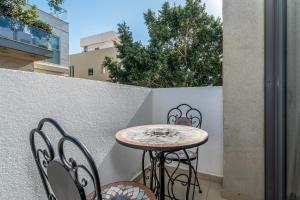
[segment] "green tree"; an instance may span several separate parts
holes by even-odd
[[[144,14],[145,22],[148,28],[150,39],[148,45],[142,45],[142,43],[134,41],[129,27],[124,23],[118,25],[118,30],[121,42],[121,44],[116,44],[119,53],[117,61],[110,58],[106,58],[104,64],[110,73],[110,77],[113,82],[150,87],[186,87],[216,85],[222,85],[222,61],[223,57],[222,40],[222,24],[221,19],[207,14],[204,4],[199,0],[186,0],[185,6],[175,5],[171,6],[168,2],[164,3],[158,14],[151,10]]]
[[[26,24],[32,25],[38,18],[37,8],[34,6],[31,7],[27,9],[22,9],[18,12],[18,16],[14,17]]]
[[[14,18],[16,18],[22,9],[22,5],[23,7],[26,3],[26,0],[1,0],[0,3],[0,15],[6,16]]]
[[[62,5],[64,2],[64,0],[47,0],[48,2],[49,7],[54,10],[54,12],[58,13],[62,12],[63,9],[59,6]]]
[[[10,17],[14,17],[18,16],[19,12],[21,11],[23,6],[26,5],[27,0],[1,0],[0,3],[0,15],[2,15]],[[60,4],[61,6],[64,2],[64,0],[46,0],[48,3],[49,7],[55,10],[56,11],[60,11],[61,9]]]
[[[36,6],[33,6],[26,9],[24,9],[24,5],[25,6],[27,1],[25,0],[0,0],[0,16],[6,16],[20,21],[26,24],[32,25],[39,28],[44,30],[49,33],[53,32],[52,31],[52,27],[48,24],[38,19],[38,14]],[[60,5],[63,4],[64,0],[46,0],[48,3],[49,7],[58,12],[61,10]]]

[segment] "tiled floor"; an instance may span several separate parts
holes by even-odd
[[[221,196],[220,192],[221,190],[221,184],[214,182],[200,179],[200,183],[202,191],[202,193],[199,193],[196,189],[195,196],[194,200],[224,200]],[[186,198],[186,187],[178,183],[175,187],[175,194],[177,198],[181,200],[185,200]],[[193,199],[190,197],[192,196],[191,194],[189,199]]]
[[[200,183],[202,191],[202,193],[199,193],[196,189],[195,193],[195,197],[194,200],[225,200],[225,199],[221,197],[221,191],[222,187],[221,184],[212,181],[200,179]],[[175,187],[174,192],[177,199],[184,200],[186,199],[186,187],[181,184],[182,183],[177,182],[176,184],[175,182]],[[189,199],[193,199],[190,197],[192,196],[191,194]],[[138,181],[142,183],[142,180]],[[168,199],[170,198],[165,198]]]

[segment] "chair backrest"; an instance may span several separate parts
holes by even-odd
[[[202,114],[198,109],[194,108],[187,104],[180,104],[180,105],[176,107],[169,110],[167,117],[167,123],[169,124],[184,125],[188,126],[192,126],[196,128],[201,128],[202,124]]]
[[[75,138],[67,134],[55,120],[49,118],[45,118],[40,121],[37,128],[33,129],[30,133],[30,143],[32,152],[47,196],[49,200],[87,200],[87,195],[85,190],[89,183],[91,182],[94,188],[95,196],[89,199],[102,200],[99,176],[96,165],[91,155],[85,146],[82,144]],[[59,133],[60,138],[58,143],[57,150],[58,158],[55,154],[54,148],[48,137],[43,130],[44,124],[48,123],[54,127]],[[68,143],[77,149],[83,156],[85,160],[86,166],[66,154],[65,149],[66,143]],[[37,147],[37,141],[38,137],[40,138],[44,146],[45,147]]]

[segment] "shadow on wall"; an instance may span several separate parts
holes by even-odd
[[[138,175],[141,170],[141,166],[142,150],[137,150],[119,145],[117,142],[109,153],[105,158],[99,169],[101,178],[101,184],[106,184],[112,182],[119,181],[123,181],[130,180]],[[147,97],[134,116],[130,121],[127,127],[129,127],[148,124],[152,124],[152,91]]]

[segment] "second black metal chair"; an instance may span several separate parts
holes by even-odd
[[[167,170],[166,173],[172,184],[176,181],[183,183],[183,185],[193,185],[192,199],[194,199],[195,187],[199,188],[198,189],[199,193],[202,193],[199,180],[197,175],[198,167],[198,162],[199,146],[195,149],[190,149],[173,152],[165,152],[166,158],[166,162],[170,163],[173,162],[179,162],[177,169],[178,169],[180,164],[188,165],[192,171],[192,176],[194,176],[194,180],[191,184],[192,179],[189,175],[181,174],[177,175],[173,179],[174,172],[170,174]],[[187,104],[181,104],[174,108],[170,109],[167,115],[167,124],[180,125],[191,126],[197,128],[201,128],[202,122],[202,113],[198,109],[194,108]],[[144,184],[146,185],[145,159],[147,151],[144,151],[143,156],[142,164]],[[177,179],[183,176],[187,177],[187,181]],[[175,195],[173,193],[171,199],[176,199]],[[190,163],[195,161],[195,167]],[[150,159],[153,152],[149,152]],[[189,192],[187,190],[187,195]],[[189,186],[188,189],[189,191]]]

